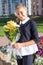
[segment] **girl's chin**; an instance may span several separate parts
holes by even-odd
[[[22,21],[26,19],[27,18],[21,18],[20,20]]]

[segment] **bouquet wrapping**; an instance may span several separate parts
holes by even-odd
[[[9,41],[10,45],[7,46],[7,55],[8,57],[6,58],[10,58],[6,61],[9,62],[11,60],[15,61],[13,60],[15,59],[16,61],[16,52],[17,50],[16,49],[12,47],[12,44],[16,43],[19,39],[20,38],[19,25],[18,25],[13,21],[12,20],[8,22],[6,23],[8,24],[4,25],[4,32]]]

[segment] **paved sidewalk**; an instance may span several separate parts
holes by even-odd
[[[9,40],[4,36],[2,37],[0,37],[0,46],[3,46],[8,44],[9,42]]]
[[[9,43],[9,40],[4,36],[5,37],[0,37],[0,46],[3,46]],[[43,33],[39,33],[39,37],[42,36],[43,36]]]

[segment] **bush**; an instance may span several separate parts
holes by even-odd
[[[16,21],[16,17],[17,18],[14,14],[12,14],[8,16],[10,17],[8,18],[0,18],[0,25],[2,25],[6,24],[7,21],[12,20]],[[43,23],[43,16],[29,16],[30,18],[36,21],[36,23]]]
[[[29,16],[30,18],[34,20],[38,23],[43,23],[43,16]]]
[[[9,18],[0,18],[0,25],[2,25],[6,24],[6,22],[10,20]]]
[[[10,20],[12,20],[16,21],[16,17],[17,18],[14,14],[10,14],[9,17]]]
[[[0,18],[0,25],[4,25],[8,22],[7,21],[13,20],[16,21],[16,17],[17,18],[14,14],[10,14],[9,17],[10,18]]]

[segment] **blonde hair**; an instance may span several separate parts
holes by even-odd
[[[15,8],[16,9],[20,9],[22,7],[26,9],[25,5],[21,3],[20,3],[16,5]]]

